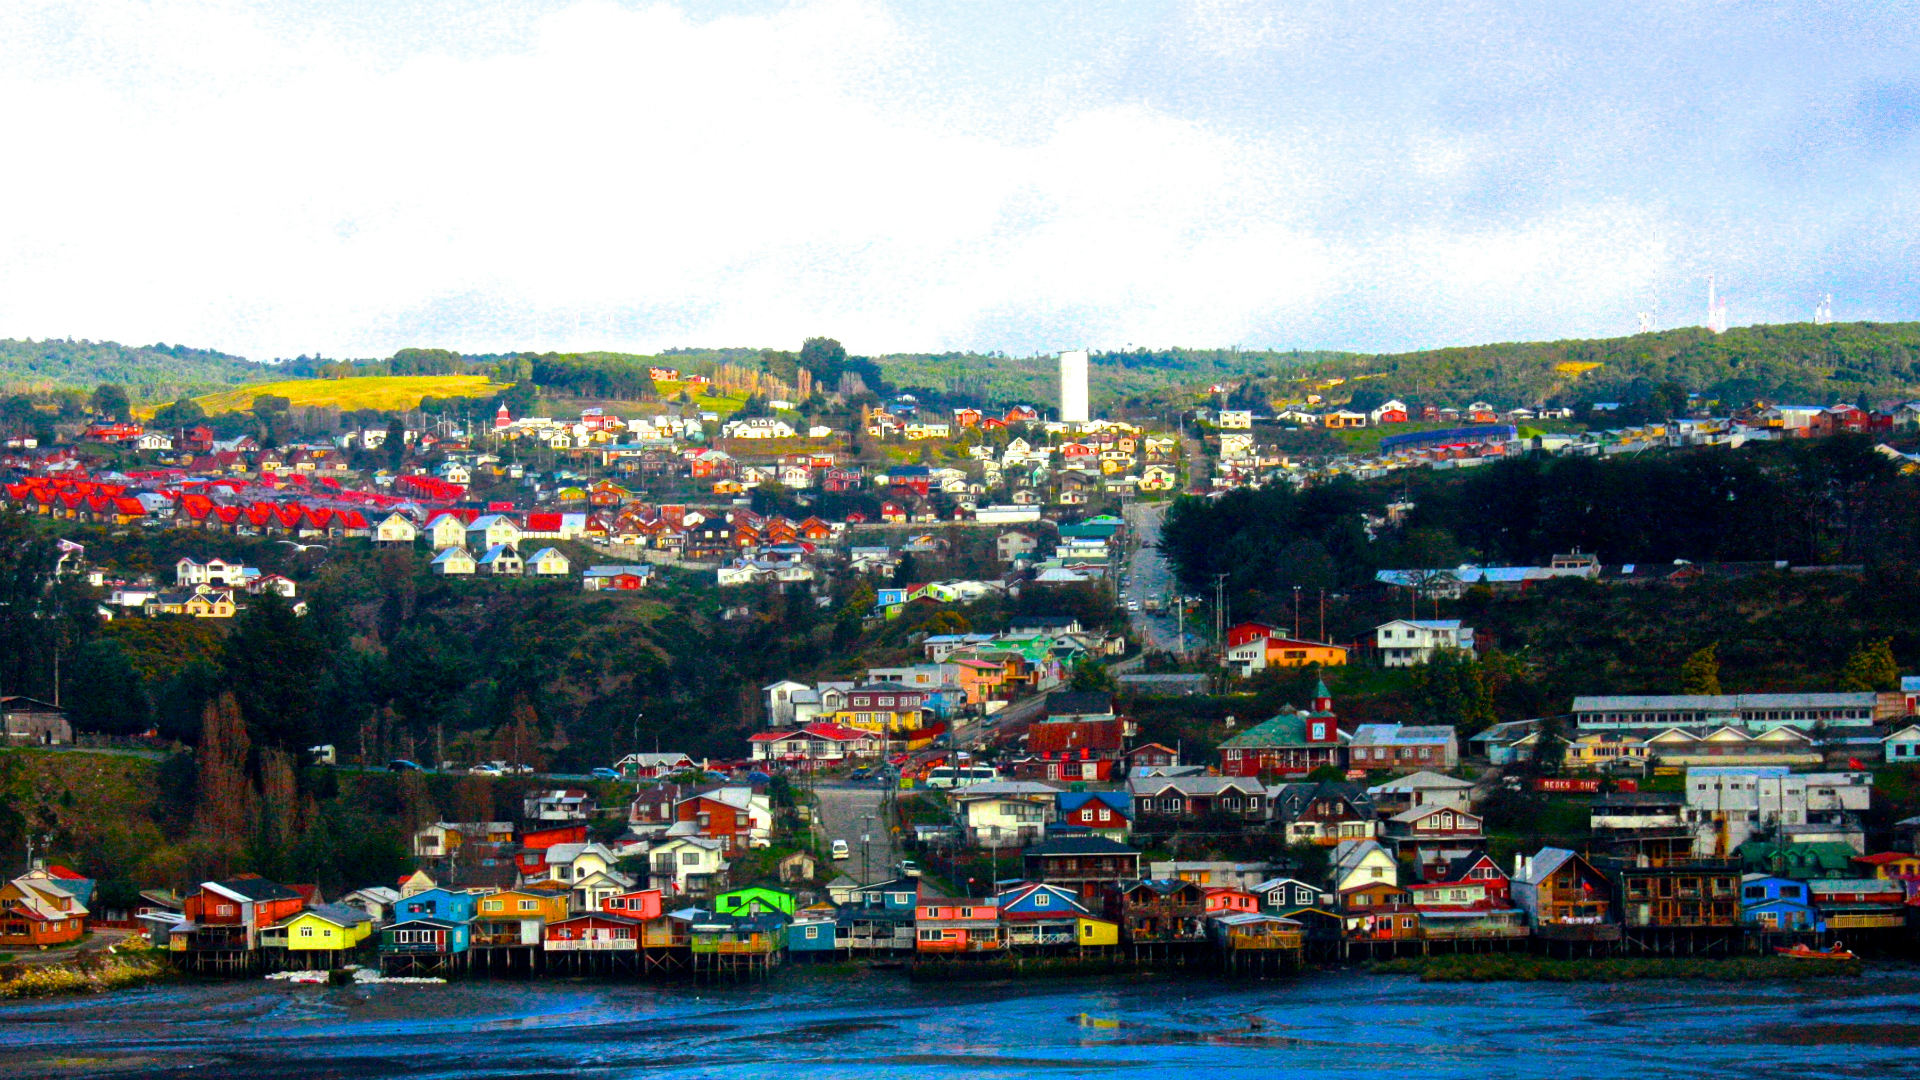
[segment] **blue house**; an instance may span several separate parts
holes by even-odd
[[[815,909],[801,909],[789,927],[786,941],[788,951],[797,960],[825,959],[834,956],[837,948],[836,935],[838,924],[834,913]]]
[[[452,922],[426,917],[415,917],[402,922],[396,922],[380,929],[379,950],[383,955],[402,956],[444,956],[468,952],[470,942],[470,924],[466,922]]]
[[[1822,931],[1825,925],[1813,903],[1807,882],[1771,875],[1754,873],[1742,877],[1742,920],[1745,925],[1768,931]]]
[[[879,909],[912,912],[919,896],[920,881],[913,878],[902,877],[862,886],[853,890],[846,906],[863,909]]]
[[[393,905],[393,921],[397,923],[417,919],[434,919],[451,923],[470,923],[476,914],[478,899],[474,894],[439,888],[433,888],[402,899]]]

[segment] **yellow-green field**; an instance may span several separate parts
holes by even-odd
[[[744,406],[746,396],[711,396],[711,388],[703,388],[695,396],[694,405],[700,409],[717,412],[724,418]],[[687,385],[678,381],[657,381],[655,386],[662,399],[669,401],[676,401]]]
[[[503,388],[481,375],[440,375],[432,376],[370,376],[340,379],[300,379],[248,385],[195,399],[209,415],[248,410],[257,396],[285,397],[291,406],[334,406],[344,409],[398,410],[417,407],[423,397],[488,397]]]

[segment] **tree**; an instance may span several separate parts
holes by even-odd
[[[1070,686],[1073,691],[1102,692],[1112,693],[1117,689],[1117,682],[1105,664],[1091,659],[1082,659],[1076,665],[1072,673]]]
[[[90,402],[93,413],[104,419],[114,421],[124,421],[130,418],[130,402],[126,388],[116,384],[100,384],[92,394]]]
[[[200,836],[217,847],[231,850],[243,842],[255,817],[256,797],[246,772],[251,745],[236,697],[229,692],[220,695],[205,707],[196,755],[197,775],[194,821]]]
[[[405,426],[400,417],[396,415],[389,420],[382,446],[386,456],[388,471],[397,474],[405,460]]]
[[[1900,668],[1892,653],[1890,638],[1864,643],[1848,658],[1840,678],[1842,689],[1854,691],[1889,691],[1899,689]]]
[[[1456,650],[1438,650],[1428,662],[1414,669],[1413,691],[1430,723],[1455,725],[1461,738],[1465,739],[1491,725],[1495,720],[1491,690],[1480,663],[1469,654]]]
[[[1690,655],[1681,667],[1681,693],[1691,695],[1718,695],[1722,693],[1719,677],[1720,666],[1717,656],[1717,642],[1708,645]]]
[[[178,428],[198,424],[206,418],[205,410],[192,398],[182,397],[160,408],[153,417],[153,426],[159,428]]]
[[[847,361],[846,349],[837,340],[825,337],[811,337],[804,341],[798,360],[798,366],[809,369],[821,381],[837,378]]]

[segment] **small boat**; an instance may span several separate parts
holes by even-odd
[[[1786,958],[1849,961],[1857,959],[1856,955],[1843,947],[1842,943],[1836,942],[1824,950],[1815,949],[1805,944],[1797,944],[1790,947],[1775,947],[1775,953]]]

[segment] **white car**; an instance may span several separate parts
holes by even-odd
[[[850,858],[850,847],[847,841],[843,839],[834,839],[831,845],[831,858],[836,861],[842,861]]]
[[[491,764],[479,764],[471,767],[468,771],[469,775],[496,777],[503,775],[500,768]]]

